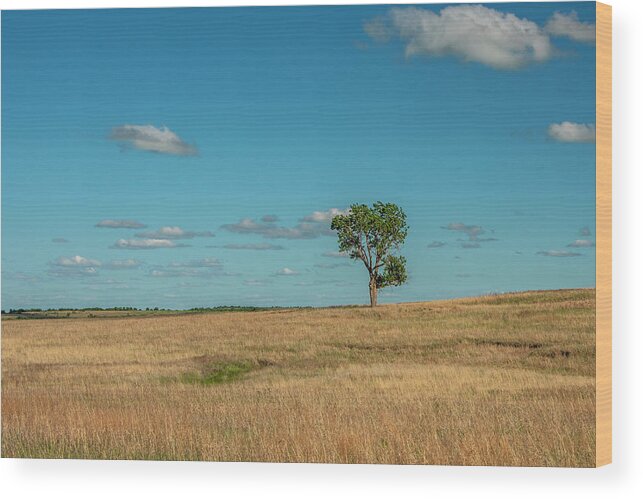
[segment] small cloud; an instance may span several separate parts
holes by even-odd
[[[106,264],[104,268],[112,270],[122,270],[139,268],[142,264],[142,262],[136,259],[126,259],[122,260],[113,260]]]
[[[64,267],[96,267],[101,266],[101,262],[97,260],[86,258],[79,255],[69,257],[59,257],[53,264],[57,266]]]
[[[55,238],[54,237],[51,241],[54,243],[64,244],[69,242],[67,239],[59,237]]]
[[[193,260],[186,262],[179,262],[172,263],[168,266],[175,268],[222,268],[222,263],[218,259],[206,257],[201,259]]]
[[[322,253],[322,256],[332,258],[348,258],[349,254],[345,252],[335,251],[329,251]]]
[[[276,272],[276,275],[281,276],[290,276],[297,275],[300,273],[296,271],[286,267],[285,267]]]
[[[570,143],[590,143],[595,142],[595,124],[589,124],[575,123],[566,121],[564,122],[551,124],[548,129],[548,133],[551,138],[559,142]]]
[[[348,210],[341,210],[337,208],[332,208],[326,211],[316,211],[300,219],[299,223],[292,227],[277,226],[274,222],[257,221],[250,218],[245,218],[234,224],[226,224],[221,226],[222,229],[233,233],[252,234],[257,234],[269,239],[314,239],[324,235],[332,236],[334,233],[330,228],[330,222],[334,216],[341,214],[346,214]]]
[[[183,156],[194,156],[198,154],[196,147],[185,142],[175,133],[166,127],[158,128],[151,125],[133,125],[127,124],[113,128],[110,137],[113,141],[118,141],[127,146],[137,149],[156,153]]]
[[[148,249],[169,248],[184,247],[188,245],[178,244],[171,240],[167,239],[120,239],[111,247],[119,249],[126,249],[141,250]]]
[[[447,243],[440,241],[433,241],[427,245],[427,248],[431,249],[444,247],[445,245],[446,247]]]
[[[343,210],[336,208],[332,208],[326,211],[314,211],[313,213],[302,218],[301,221],[305,222],[322,223],[327,222],[331,222],[335,216],[342,215],[346,215],[349,213],[349,209]]]
[[[97,268],[101,266],[101,262],[98,260],[88,258],[78,255],[70,257],[60,257],[50,264],[49,274],[56,277],[84,277],[97,275]]]
[[[266,243],[258,243],[256,244],[251,243],[247,244],[228,244],[223,246],[223,248],[233,250],[255,250],[259,251],[272,250],[283,250],[284,248],[283,246]]]
[[[104,228],[127,229],[134,229],[145,228],[146,225],[134,220],[117,220],[107,219],[99,222],[94,226]]]
[[[585,226],[586,227],[582,227],[579,231],[579,235],[582,236],[591,236],[591,231],[589,227]]]
[[[552,57],[553,51],[549,36],[535,23],[526,19],[522,19],[511,13],[504,13],[497,10],[479,5],[453,5],[444,8],[437,13],[431,10],[414,7],[392,8],[385,17],[373,19],[365,24],[364,29],[371,38],[383,43],[394,35],[405,42],[405,57],[423,56],[434,57],[455,57],[464,62],[475,62],[500,70],[516,69],[532,63],[543,62]]]
[[[38,282],[43,279],[39,276],[24,272],[17,271],[17,272],[6,271],[2,271],[3,278],[5,278],[22,281],[31,282]]]
[[[557,37],[567,37],[575,41],[589,43],[595,43],[596,37],[596,24],[579,21],[578,15],[574,10],[568,13],[555,12],[545,26],[545,31],[551,35]]]
[[[583,239],[578,239],[568,245],[568,247],[583,248],[594,247],[595,245],[594,241]]]
[[[316,264],[313,266],[317,268],[328,269],[333,269],[342,267],[346,267],[350,266],[350,264],[346,262],[342,263],[328,263]]]
[[[574,257],[581,256],[581,254],[580,253],[572,252],[564,250],[549,250],[547,251],[540,251],[536,253],[538,255],[552,257]]]
[[[461,232],[468,235],[470,241],[480,241],[478,236],[485,233],[485,231],[482,227],[475,225],[467,225],[459,222],[457,223],[451,223],[446,226],[441,227],[446,230]]]
[[[150,276],[155,277],[188,277],[209,278],[217,276],[232,275],[222,272],[223,265],[218,259],[206,257],[201,259],[186,261],[188,262],[177,262],[171,263],[165,267],[157,268],[150,271]]]
[[[268,224],[264,224],[258,223],[252,219],[248,218],[245,218],[234,224],[225,224],[221,226],[221,228],[230,232],[237,233],[256,233],[260,234],[274,226]]]
[[[266,215],[261,218],[261,221],[265,223],[273,223],[278,221],[279,219],[276,215],[272,215],[268,214],[270,215]]]
[[[477,242],[462,242],[461,245],[462,248],[467,249],[475,249],[480,248],[480,244]]]
[[[246,286],[250,286],[254,287],[265,286],[271,283],[270,282],[270,281],[266,279],[247,279],[249,280],[244,280],[243,283]]]
[[[177,226],[166,226],[154,231],[149,231],[136,234],[136,237],[148,239],[191,239],[197,237],[214,237],[214,233],[207,231],[201,232],[187,231]]]

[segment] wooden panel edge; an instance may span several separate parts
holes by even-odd
[[[608,5],[596,2],[596,467],[612,463],[612,263],[612,76],[612,8]]]

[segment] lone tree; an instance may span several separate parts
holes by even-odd
[[[331,223],[331,229],[336,230],[338,235],[339,250],[345,253],[351,258],[363,262],[369,274],[370,305],[374,308],[377,304],[377,294],[379,289],[389,286],[399,286],[407,280],[406,261],[404,257],[391,254],[393,250],[398,250],[403,243],[407,235],[406,215],[400,207],[391,203],[384,203],[377,201],[371,208],[363,204],[355,204],[351,206],[348,214],[335,216]]]

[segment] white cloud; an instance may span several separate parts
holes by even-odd
[[[220,227],[229,232],[249,234],[258,234],[269,239],[313,239],[325,235],[333,236],[334,232],[330,228],[330,223],[333,217],[340,214],[345,214],[349,211],[336,208],[332,208],[326,211],[316,211],[300,219],[298,223],[292,227],[277,226],[274,222],[259,222],[250,218],[245,218],[234,224],[225,224]]]
[[[194,156],[198,154],[196,147],[183,141],[178,135],[166,127],[158,128],[151,125],[136,125],[127,124],[113,128],[110,137],[111,139],[141,150],[164,154],[187,156]]]
[[[336,208],[332,208],[326,211],[314,211],[313,213],[302,218],[302,222],[309,222],[318,223],[331,222],[334,217],[340,215],[346,215],[349,213],[349,209],[343,210]]]
[[[186,245],[180,245],[168,239],[120,239],[114,244],[113,248],[124,249],[146,249],[169,248],[174,248]]]
[[[377,42],[382,43],[388,42],[391,38],[393,34],[391,28],[388,24],[386,18],[382,17],[377,17],[364,23],[364,30],[370,38]]]
[[[545,31],[553,36],[567,37],[575,41],[589,43],[595,43],[596,37],[596,26],[592,23],[585,23],[580,21],[577,12],[573,11],[567,14],[556,11],[548,21],[545,27]]]
[[[561,123],[554,123],[549,126],[548,133],[551,138],[559,142],[576,143],[586,143],[595,142],[595,124],[589,124],[575,123],[566,121]]]
[[[70,257],[60,257],[50,264],[49,274],[56,277],[84,277],[97,275],[97,268],[101,266],[101,262],[98,260],[88,258],[78,255]]]
[[[97,260],[86,258],[79,255],[69,257],[59,257],[54,263],[54,265],[62,267],[84,267],[88,268],[101,266],[101,262]]]
[[[578,239],[567,246],[570,247],[574,247],[581,248],[594,247],[595,245],[594,241],[583,239]]]
[[[420,56],[430,56],[434,57],[453,56],[467,62],[477,62],[498,69],[515,69],[533,62],[541,62],[550,58],[553,52],[549,37],[537,24],[526,19],[521,19],[510,13],[503,13],[493,9],[479,5],[457,5],[444,8],[438,14],[430,10],[413,7],[391,9],[386,17],[367,23],[365,27],[367,34],[378,41],[385,41],[390,33],[406,42],[405,53],[407,57]]]
[[[191,239],[197,237],[214,237],[214,233],[207,231],[201,232],[187,231],[177,226],[166,226],[154,231],[149,231],[136,234],[136,237],[148,239]]]
[[[59,237],[55,237],[57,238],[53,238],[52,241],[53,243],[64,244],[69,242],[67,239]]]
[[[222,266],[221,262],[215,258],[206,257],[201,259],[188,261],[189,262],[175,262],[170,264],[169,267],[180,268],[221,268]]]
[[[274,227],[268,223],[261,224],[249,218],[245,218],[234,224],[227,224],[222,226],[222,228],[228,231],[238,233],[261,233],[266,230],[272,227]]]
[[[591,231],[589,227],[585,226],[586,227],[582,227],[579,231],[579,235],[584,236],[591,236]]]
[[[552,257],[574,257],[581,256],[581,254],[580,253],[572,252],[564,250],[548,250],[546,251],[541,251],[537,252],[538,255]]]
[[[250,243],[248,244],[227,244],[222,247],[226,249],[237,250],[256,250],[260,251],[267,250],[283,250],[284,246],[265,243],[260,243],[256,244]]]
[[[106,264],[105,267],[111,270],[121,270],[137,268],[141,266],[142,262],[136,259],[126,259],[122,260],[113,260]]]
[[[248,279],[243,281],[244,286],[254,286],[252,287],[259,286],[265,286],[271,283],[270,282],[270,281],[266,279]]]
[[[427,248],[431,249],[443,247],[447,245],[447,243],[440,241],[433,241],[427,245]]]
[[[171,263],[165,267],[160,267],[150,271],[150,276],[155,277],[188,277],[209,278],[217,276],[234,275],[222,272],[223,265],[218,259],[207,257],[201,259],[186,261],[188,262],[177,262]]]
[[[342,267],[346,267],[350,266],[350,264],[346,262],[343,262],[339,263],[326,263],[316,264],[313,266],[317,268],[328,269],[333,269]]]
[[[285,267],[276,272],[276,275],[283,276],[288,276],[297,275],[300,273],[296,271],[287,267]]]
[[[119,220],[107,219],[99,222],[94,226],[104,228],[111,228],[122,229],[120,228],[132,229],[145,228],[146,225],[134,220]]]

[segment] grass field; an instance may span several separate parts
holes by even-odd
[[[381,306],[376,308],[336,308],[153,316],[4,320],[2,327],[2,456],[12,457],[306,462],[558,466],[594,466],[595,448],[595,294],[594,289],[520,293],[469,299]]]

